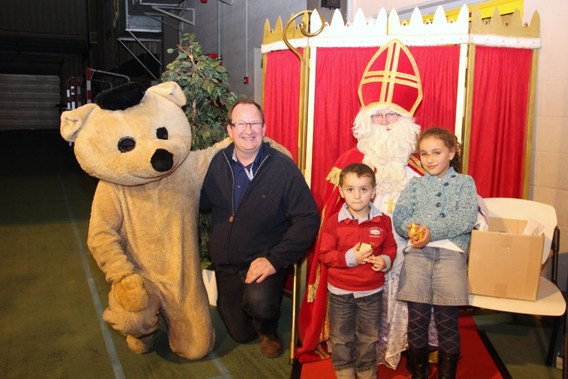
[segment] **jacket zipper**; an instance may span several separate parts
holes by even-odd
[[[226,155],[223,151],[223,156],[225,159],[228,166],[229,171],[231,175],[231,214],[229,218],[229,222],[232,223],[234,219],[235,210],[234,201],[234,175],[233,171],[231,167],[231,164]]]
[[[231,214],[229,218],[229,222],[232,223],[234,220],[236,214],[235,210],[234,199],[234,175],[233,171],[231,167],[231,163],[224,151],[223,155],[228,165],[231,176],[232,181],[231,190]],[[266,154],[265,156],[259,165],[257,169],[257,173],[259,172],[265,161],[269,158],[270,154]],[[250,186],[247,190],[247,193],[250,192]],[[244,197],[241,201],[241,202],[246,199]],[[254,177],[258,174],[254,174],[253,181]],[[253,183],[251,180],[251,187]]]

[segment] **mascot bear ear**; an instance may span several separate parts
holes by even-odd
[[[150,92],[164,97],[180,107],[184,106],[186,103],[186,98],[180,86],[175,82],[169,81],[153,86],[148,89],[148,92]]]
[[[97,95],[94,101],[101,109],[113,111],[120,110],[124,110],[140,103],[140,102],[144,96],[146,89],[142,84],[135,82],[131,82],[103,91]]]
[[[66,141],[70,142],[74,142],[77,136],[79,131],[85,122],[89,115],[97,106],[91,103],[90,104],[86,104],[74,110],[68,111],[63,112],[61,116],[60,132],[62,136]]]

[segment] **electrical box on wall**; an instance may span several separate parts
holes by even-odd
[[[340,8],[340,0],[322,0],[321,2],[321,6],[327,8],[336,9]]]

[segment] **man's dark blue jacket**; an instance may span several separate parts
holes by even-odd
[[[233,153],[234,145],[230,146],[216,154],[211,162],[202,187],[200,206],[203,211],[212,210],[212,231],[209,242],[209,254],[214,265],[218,269],[235,272],[249,266],[250,262],[259,257],[266,257],[277,271],[286,268],[301,258],[311,246],[319,229],[320,219],[315,202],[302,174],[290,158],[270,147],[268,143],[264,143],[264,157],[244,195],[236,212],[233,205],[233,175],[230,162]]]

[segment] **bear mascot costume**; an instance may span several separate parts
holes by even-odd
[[[125,336],[129,349],[137,353],[151,352],[159,326],[167,332],[171,350],[180,356],[191,360],[203,358],[214,346],[214,333],[206,290],[203,283],[199,259],[198,234],[199,194],[210,160],[217,151],[231,142],[227,139],[207,149],[191,152],[191,129],[183,109],[186,99],[179,85],[173,82],[165,82],[146,89],[138,83],[130,83],[101,93],[93,103],[62,113],[60,132],[64,139],[74,144],[74,153],[82,169],[99,180],[93,199],[88,234],[88,246],[96,262],[111,285],[107,306],[102,318]]]

